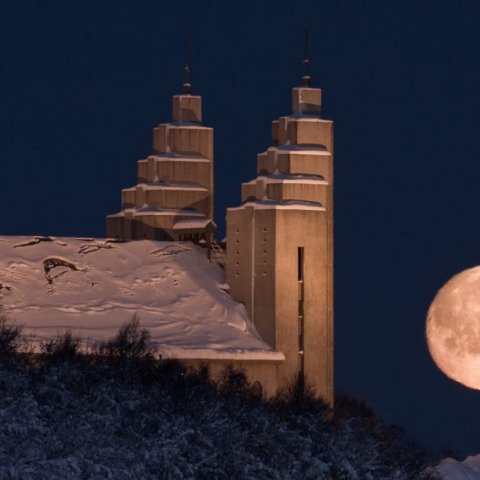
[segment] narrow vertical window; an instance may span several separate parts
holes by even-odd
[[[304,382],[304,360],[305,356],[304,345],[304,289],[305,286],[304,281],[304,247],[298,247],[297,260],[298,264],[297,271],[298,293],[298,342],[299,364],[299,381]]]
[[[303,281],[304,271],[304,247],[298,247],[298,282]]]

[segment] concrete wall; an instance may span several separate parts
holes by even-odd
[[[147,187],[141,190],[144,194],[144,198],[137,198],[137,207],[141,207],[146,203],[147,205],[159,208],[174,209],[179,209],[192,208],[208,216],[209,208],[209,192],[205,190],[196,190],[192,189],[184,190],[172,188],[151,188]]]
[[[273,348],[284,353],[286,360],[278,366],[278,387],[287,387],[300,372],[302,349],[304,361],[304,375],[307,382],[313,386],[315,392],[329,403],[333,404],[333,312],[328,308],[333,290],[328,263],[332,262],[328,249],[328,216],[325,210],[288,209],[277,207],[256,209],[248,206],[244,208],[229,209],[227,215],[227,276],[232,297],[244,304],[260,335]],[[300,345],[298,254],[298,247],[303,247],[304,261],[303,293],[304,297],[303,333],[304,343]]]
[[[276,171],[283,174],[296,175],[314,175],[323,177],[326,181],[330,182],[333,177],[332,164],[332,154],[327,150],[291,150],[293,151],[280,150],[276,147],[272,147],[257,156],[257,171],[258,175],[263,175],[272,174]]]
[[[191,155],[192,154],[198,154],[209,159],[213,159],[213,129],[199,126],[180,126],[169,124],[161,124],[153,130],[153,148],[156,153],[174,152],[174,153]]]
[[[331,169],[332,161],[330,152],[326,151],[318,151],[309,153],[305,153],[301,151],[294,151],[286,153],[280,153],[277,158],[276,166],[281,173],[287,173],[293,175],[304,174],[322,176],[327,182],[331,182],[333,175]]]
[[[325,184],[319,183],[313,183],[287,182],[279,182],[275,183],[268,183],[266,186],[266,194],[268,198],[280,200],[291,200],[293,199],[303,201],[317,202],[326,205],[327,201],[327,189],[325,188]]]
[[[312,145],[325,146],[328,151],[332,152],[332,134],[333,122],[331,121],[320,119],[289,117],[282,117],[279,119],[278,134],[279,144],[304,145]]]
[[[172,100],[172,117],[174,121],[183,122],[190,122],[201,123],[202,119],[202,101],[200,96],[190,95],[175,95]]]
[[[135,207],[137,203],[136,198],[136,189],[134,188],[128,188],[126,189],[122,189],[121,194],[121,199],[122,209],[131,208]]]
[[[148,159],[143,159],[145,160],[141,160],[137,161],[137,183],[145,183],[150,180],[148,178]]]
[[[184,159],[172,159],[157,157],[156,160],[155,176],[153,178],[149,178],[148,181],[153,181],[156,177],[159,181],[177,183],[190,183],[193,179],[197,185],[207,188],[211,191],[213,186],[211,183],[211,172],[212,166],[210,161],[191,161]]]
[[[292,89],[292,111],[294,114],[315,115],[321,115],[322,94],[321,89],[315,88],[298,87]]]
[[[107,217],[107,236],[110,238],[135,239],[168,240],[175,239],[175,234],[173,229],[175,218],[173,215],[167,215],[144,212],[137,213],[125,211],[123,215],[113,215]]]
[[[298,307],[299,300],[298,263],[298,247],[304,247],[304,274],[303,281],[304,303],[304,371],[306,381],[314,387],[315,392],[329,403],[333,403],[333,319],[328,309],[329,297],[333,292],[330,283],[328,264],[331,260],[328,256],[328,236],[327,215],[325,211],[305,210],[293,210],[277,209],[276,214],[276,234],[275,281],[277,294],[275,300],[277,333],[275,347],[286,355],[286,360],[279,369],[279,383],[284,384],[297,374],[300,362]]]
[[[254,303],[253,320],[258,331],[264,340],[273,348],[282,351],[279,347],[277,339],[279,325],[278,320],[277,299],[277,295],[282,293],[278,288],[276,281],[277,259],[278,253],[276,240],[278,233],[276,229],[276,220],[275,209],[270,210],[255,210],[254,237],[254,249],[253,253],[254,259],[253,267],[254,272],[253,277]]]
[[[107,216],[106,221],[106,227],[107,237],[112,238],[130,238],[129,234],[130,230],[126,220],[123,216],[115,216]]]
[[[254,199],[256,198],[257,188],[256,181],[254,182],[243,183],[241,186],[241,201],[244,202],[251,200],[249,199]]]
[[[232,297],[244,304],[250,318],[253,318],[253,286],[252,282],[253,274],[253,252],[254,244],[252,240],[254,229],[254,209],[250,207],[238,209],[227,209],[227,245],[225,266],[227,279]]]

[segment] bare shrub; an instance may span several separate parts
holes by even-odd
[[[232,365],[227,365],[221,374],[220,380],[218,383],[218,390],[219,394],[233,399],[242,403],[257,403],[261,401],[261,396],[262,392],[256,384],[249,382],[244,370],[236,368]]]
[[[116,336],[112,339],[99,344],[98,349],[99,353],[113,359],[128,359],[132,360],[146,358],[154,355],[155,349],[151,340],[151,335],[149,331],[142,326],[138,315],[134,314],[131,319],[125,322],[120,328]]]
[[[19,351],[24,342],[21,328],[19,327],[9,320],[0,305],[0,363],[5,364],[12,364],[17,360]]]
[[[81,351],[80,353],[81,342],[79,337],[73,335],[71,331],[67,331],[62,335],[58,335],[56,338],[41,344],[41,350],[47,360],[52,363],[65,363],[77,361],[81,358]]]
[[[291,414],[291,412],[300,413],[312,413],[326,417],[328,413],[329,408],[323,399],[316,396],[312,386],[300,376],[296,376],[291,379],[289,386],[279,391],[275,397],[270,400],[271,405],[279,414]]]
[[[336,394],[334,413],[334,421],[338,423],[340,422],[354,420],[359,423],[368,431],[372,431],[379,424],[380,420],[374,410],[370,407],[365,399],[358,397],[342,393]]]
[[[156,349],[151,339],[151,335],[149,331],[141,325],[138,315],[134,314],[132,318],[123,324],[113,339],[101,342],[96,345],[93,350],[93,355],[98,366],[102,366],[101,370],[104,374],[111,375],[117,378],[137,382],[145,382],[149,383],[155,379],[157,375],[157,362],[155,357]]]

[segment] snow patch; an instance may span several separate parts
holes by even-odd
[[[449,458],[444,459],[434,470],[441,480],[478,480],[480,477],[480,454],[468,457],[462,462]]]
[[[223,269],[208,261],[206,250],[191,243],[148,241],[117,242],[107,239],[64,238],[47,241],[29,237],[2,237],[0,239],[0,299],[8,316],[24,327],[25,333],[41,342],[67,330],[92,342],[113,337],[121,325],[136,313],[145,327],[149,329],[161,355],[178,358],[214,358],[230,359],[283,360],[283,354],[275,351],[261,339],[249,318],[243,305],[233,300],[222,288],[225,281]]]

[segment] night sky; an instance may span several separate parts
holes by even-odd
[[[429,448],[451,448],[462,454],[480,452],[480,394],[446,378],[431,361],[424,337],[425,314],[436,291],[455,273],[480,263],[480,141],[480,4],[479,0],[435,1],[369,1],[339,0],[311,1],[171,2],[133,1],[2,2],[0,8],[0,167],[1,235],[27,234],[105,236],[105,215],[120,210],[120,189],[136,184],[136,161],[151,153],[151,127],[171,119],[171,96],[181,91],[184,33],[190,32],[193,92],[203,96],[204,123],[215,128],[215,217],[223,237],[225,209],[240,201],[240,183],[256,176],[256,154],[270,146],[270,121],[290,112],[290,90],[301,83],[303,50],[303,23],[309,21],[312,83],[324,91],[324,117],[335,121],[335,220],[336,388],[367,398],[385,421],[403,426],[418,441]]]

